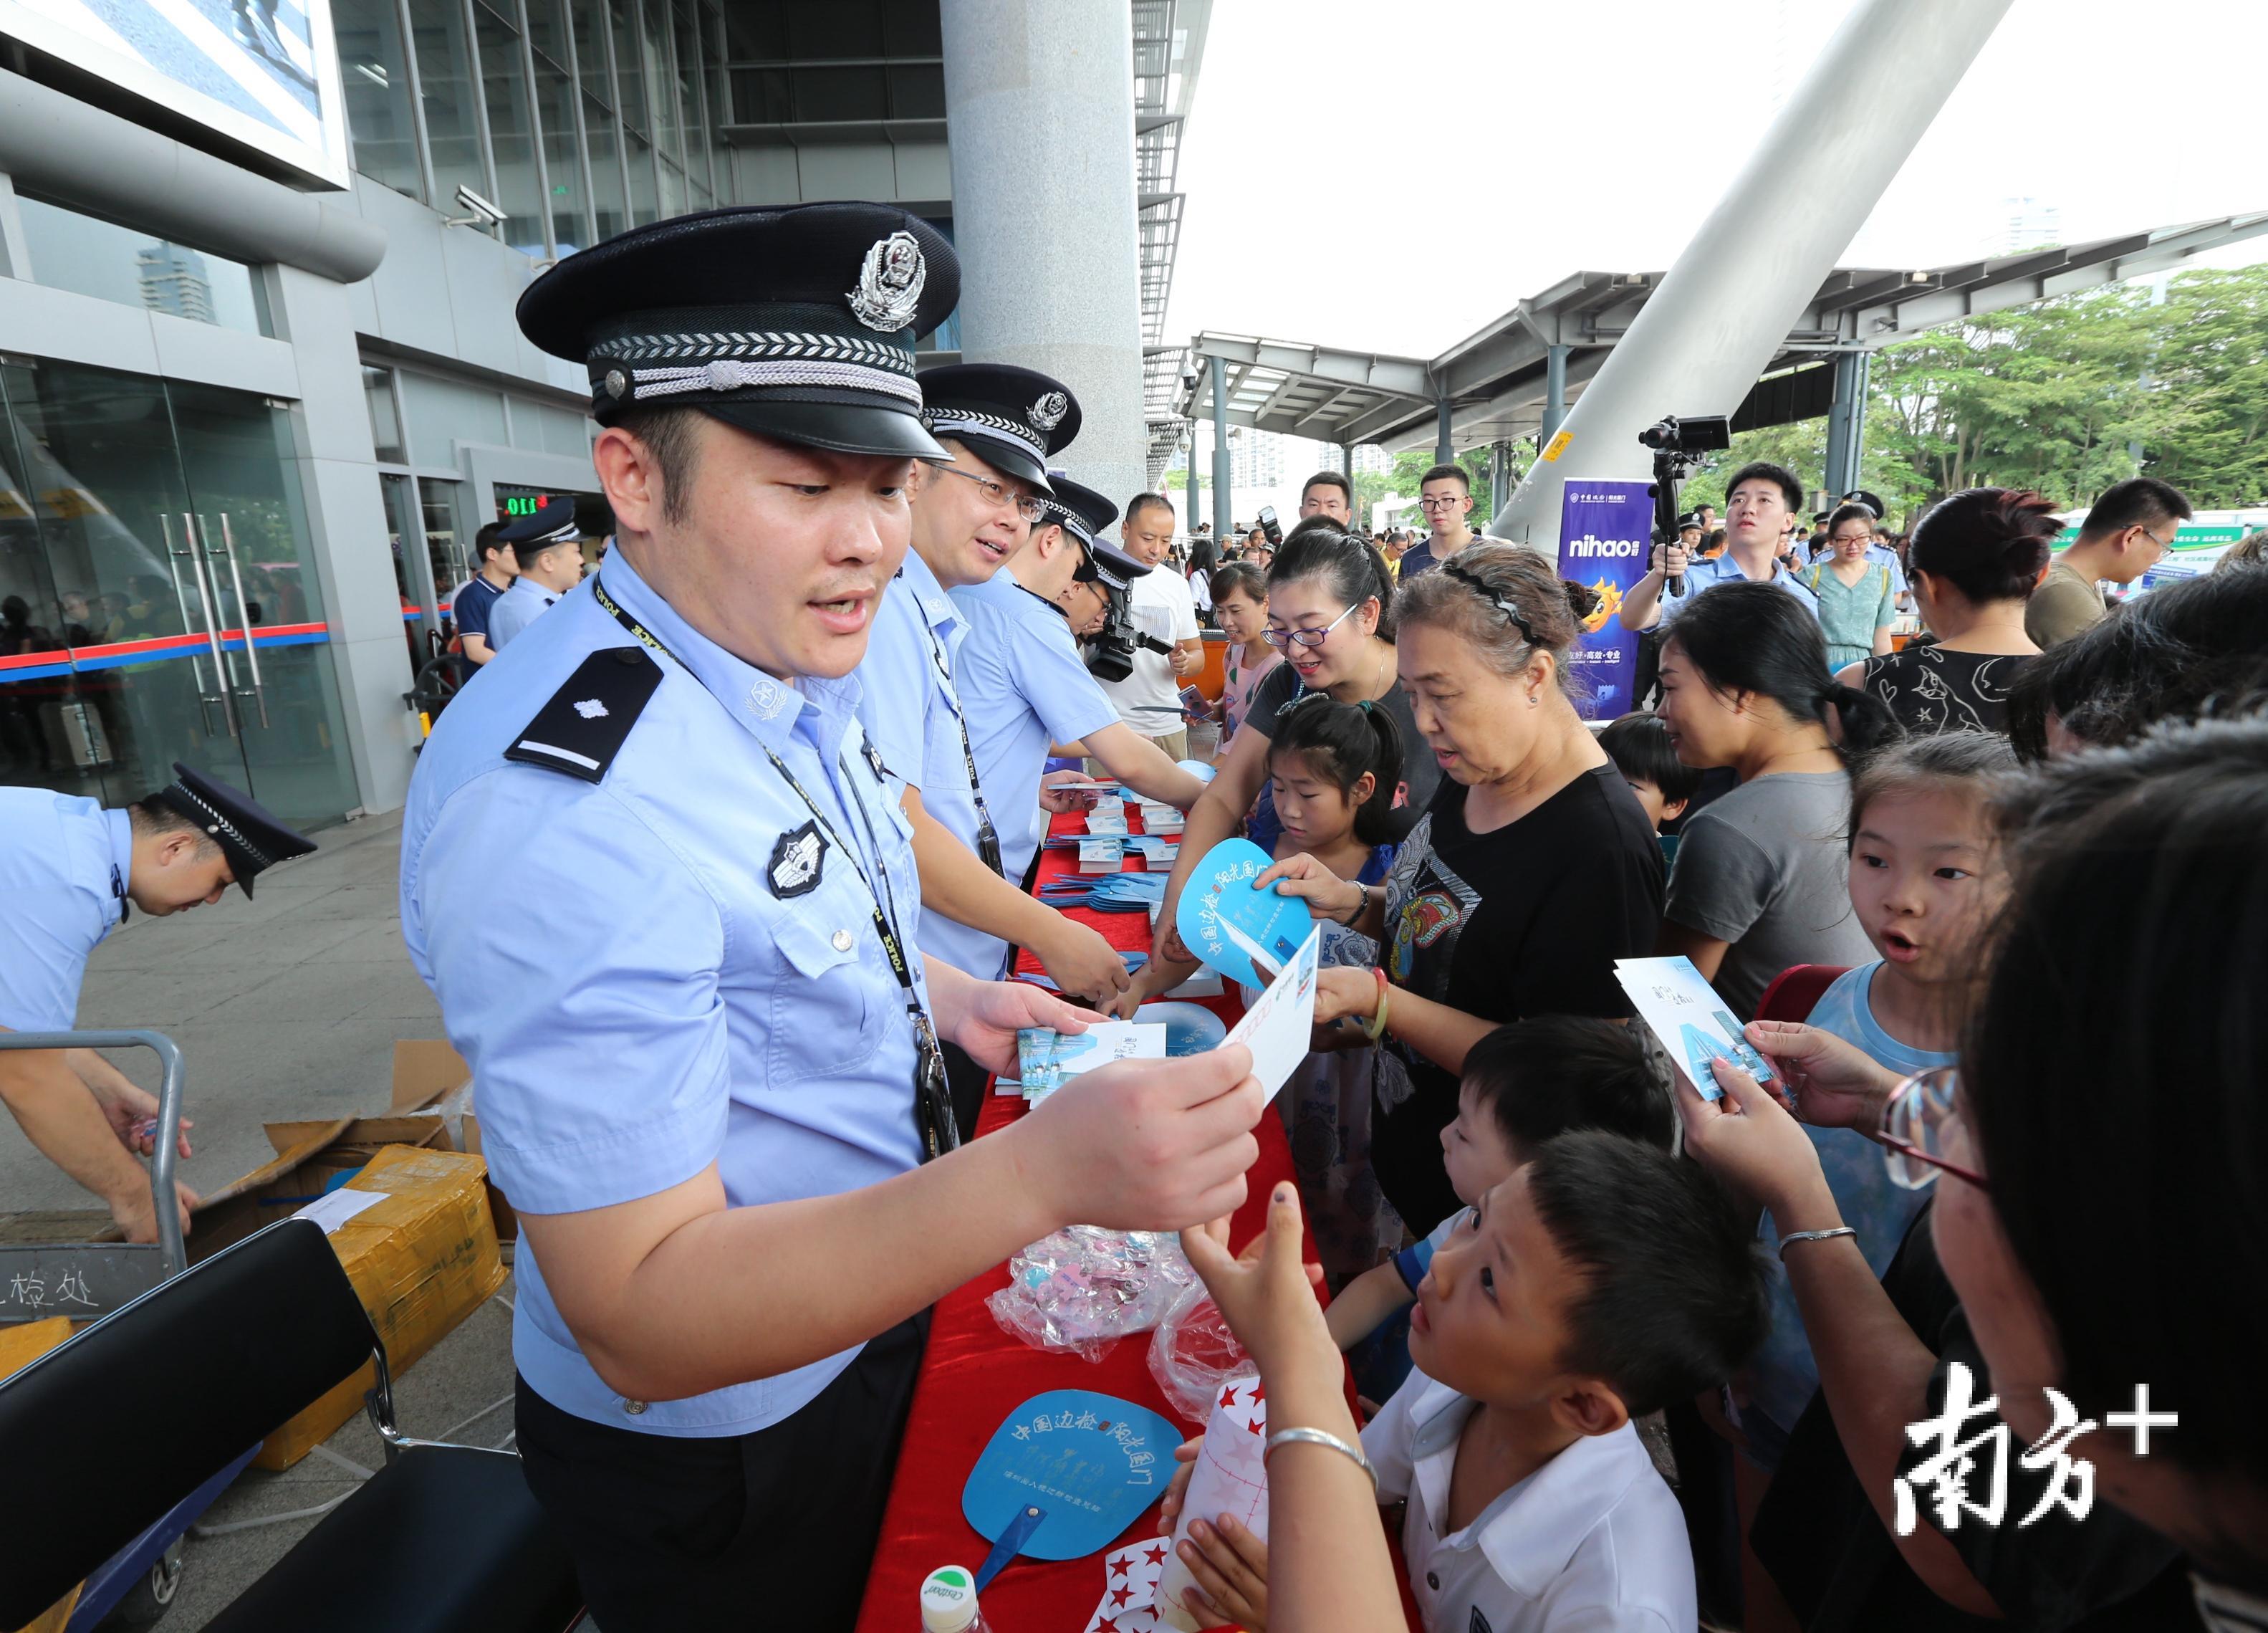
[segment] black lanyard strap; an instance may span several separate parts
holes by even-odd
[[[946,657],[933,629],[924,623],[937,673],[943,683],[959,734],[978,825],[978,854],[995,875],[1005,877],[1004,861],[998,831],[983,793],[964,714]]]
[[[768,762],[807,809],[818,826],[850,868],[867,893],[874,930],[903,993],[917,1045],[916,1119],[924,1142],[924,1161],[959,1143],[936,1032],[911,976],[909,953],[896,929],[894,893],[890,891],[886,868],[881,871],[880,890],[868,876],[856,849],[844,842],[826,813],[770,745],[756,740]],[[650,649],[667,658],[708,691],[707,683],[654,634],[622,608],[604,588],[602,577],[594,577],[591,582],[595,600],[622,627]],[[882,850],[861,802],[850,799],[880,866]]]

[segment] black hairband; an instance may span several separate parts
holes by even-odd
[[[1532,646],[1535,644],[1535,637],[1517,602],[1494,590],[1478,577],[1452,561],[1440,564],[1438,570],[1469,587],[1489,602],[1519,628],[1527,643]]]

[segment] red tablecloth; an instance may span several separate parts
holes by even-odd
[[[968,1524],[961,1512],[961,1489],[982,1449],[1011,1410],[1033,1395],[1055,1388],[1080,1388],[1117,1395],[1182,1422],[1148,1373],[1146,1334],[1119,1340],[1100,1363],[1036,1350],[1001,1329],[983,1301],[1008,1282],[1005,1265],[962,1286],[937,1304],[877,1554],[862,1606],[859,1633],[903,1633],[918,1627],[918,1586],[929,1572],[948,1563],[978,1567],[991,1546]],[[1001,1633],[1080,1633],[1102,1595],[1104,1573],[1099,1555],[1055,1563],[1020,1559],[1009,1565],[982,1595],[986,1619]],[[1240,1248],[1260,1230],[1271,1188],[1294,1173],[1280,1119],[1270,1114],[1256,1128],[1261,1153],[1248,1177],[1248,1201],[1233,1217],[1231,1245]],[[1145,949],[1151,937],[1146,914],[1071,912],[1121,949]],[[1022,1114],[1021,1097],[989,1094],[979,1126],[980,1138]],[[1042,851],[1041,880],[1076,870],[1075,852]],[[1154,1504],[1120,1541],[1153,1534],[1158,1527]],[[1241,1007],[1233,995],[1204,1001],[1233,1022]],[[1082,819],[1070,813],[1054,819],[1057,832],[1083,831]],[[1036,972],[1037,963],[1023,954],[1018,969]]]

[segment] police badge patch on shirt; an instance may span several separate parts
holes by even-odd
[[[821,879],[827,841],[814,822],[809,822],[783,835],[773,850],[768,871],[770,887],[776,897],[783,900],[799,898],[812,890]]]

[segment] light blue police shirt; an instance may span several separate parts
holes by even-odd
[[[1006,565],[988,580],[950,592],[968,625],[959,652],[956,683],[968,719],[980,778],[1001,832],[1006,876],[1020,882],[1045,834],[1049,816],[1038,804],[1038,789],[1051,743],[1074,743],[1119,720],[1118,712],[1084,664],[1064,615],[1054,603],[1023,587]]]
[[[1874,544],[1868,547],[1867,559],[1872,565],[1883,565],[1890,571],[1893,594],[1904,594],[1908,587],[1904,565],[1895,550],[1886,546]]]
[[[559,595],[523,576],[516,578],[490,608],[487,634],[492,650],[500,651],[560,600]]]
[[[57,1031],[73,1028],[85,967],[92,950],[122,918],[123,893],[130,868],[131,825],[127,810],[105,810],[98,802],[33,787],[0,788],[0,1027],[11,1031]]]
[[[1660,614],[1655,628],[1665,629],[1705,590],[1723,583],[1750,582],[1728,550],[1722,555],[1690,561],[1683,577],[1684,595],[1673,597],[1665,582],[1660,600]],[[1818,608],[1817,597],[1775,558],[1773,575],[1768,581],[1794,595],[1815,617]]]
[[[890,771],[920,791],[924,809],[976,854],[979,827],[961,730],[961,703],[954,679],[967,625],[954,602],[917,551],[909,549],[901,571],[881,597],[867,653],[856,672],[861,690],[858,718]],[[985,981],[998,978],[1005,964],[1005,942],[933,912],[923,916],[922,950]],[[991,802],[996,825],[1000,816],[998,802]]]
[[[484,1147],[497,1184],[519,1210],[543,1214],[602,1208],[658,1193],[718,1164],[730,1206],[749,1206],[848,1192],[917,1166],[913,1033],[858,872],[886,884],[903,937],[917,935],[918,887],[898,782],[869,765],[853,679],[782,683],[696,633],[615,551],[601,574],[608,593],[688,666],[657,656],[664,676],[599,784],[502,757],[591,652],[635,644],[584,584],[489,666],[510,680],[460,692],[426,744],[409,792],[401,840],[401,920],[413,963],[440,1001],[450,1039],[472,1065]],[[546,1289],[541,1265],[523,1238],[513,1340],[517,1369],[549,1401],[592,1421],[664,1436],[716,1437],[759,1430],[792,1415],[850,1363],[856,1348],[790,1372],[634,1412],[589,1366]],[[763,756],[765,744],[790,767],[854,859],[829,842],[808,891],[783,898],[770,885],[777,846],[813,815]]]

